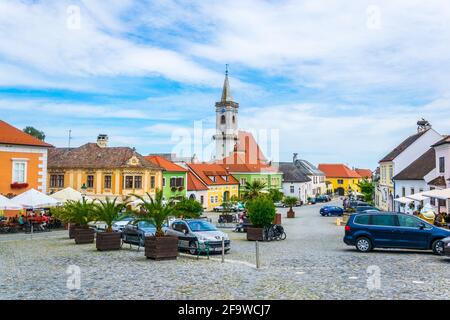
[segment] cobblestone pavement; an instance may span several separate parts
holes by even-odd
[[[220,255],[210,259],[202,258],[198,260],[191,256],[183,254],[175,261],[154,262],[145,258],[143,251],[125,245],[122,250],[114,252],[97,252],[94,245],[76,245],[69,239],[66,230],[36,235],[31,240],[29,235],[0,236],[0,299],[448,299],[450,295],[450,278],[448,274],[450,259],[436,256],[428,252],[393,250],[378,250],[365,254],[359,253],[342,242],[343,228],[335,225],[335,218],[321,217],[318,212],[321,204],[296,208],[296,219],[286,219],[286,209],[280,209],[287,236],[285,241],[260,243],[261,259],[261,269],[255,269],[255,243],[246,241],[245,235],[226,230],[232,238],[232,250],[226,257],[226,263],[221,263]],[[67,289],[67,281],[70,275],[66,272],[70,265],[80,266],[81,280],[79,291]],[[378,270],[380,276],[378,281],[376,275]]]

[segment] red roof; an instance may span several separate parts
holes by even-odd
[[[190,191],[199,191],[208,190],[208,187],[199,179],[191,172],[188,172],[187,177],[187,190]]]
[[[343,164],[319,164],[318,169],[325,173],[326,178],[361,178],[361,176],[355,171]]]
[[[16,128],[1,120],[0,121],[0,143],[4,144],[15,145],[39,146],[42,147],[53,147],[53,146],[30,135],[26,133],[21,130]]]
[[[174,172],[187,172],[188,170],[170,161],[163,157],[159,156],[146,156],[145,159],[167,171]]]
[[[199,179],[200,178],[203,183],[209,186],[218,185],[232,185],[239,184],[237,180],[219,164],[197,163],[191,163],[187,165]],[[211,179],[214,177],[215,178],[215,182]],[[227,180],[224,179],[225,176]]]
[[[373,173],[372,172],[370,169],[360,169],[356,168],[355,170],[361,177],[366,178],[371,178]]]

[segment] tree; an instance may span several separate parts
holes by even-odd
[[[297,198],[292,196],[288,196],[283,199],[283,203],[290,208],[291,212],[292,211],[292,207],[297,204],[298,200]]]
[[[272,201],[269,197],[260,196],[250,200],[247,204],[247,209],[249,218],[254,227],[261,228],[265,228],[271,225],[275,217],[276,213],[276,209]]]
[[[369,202],[367,203],[372,203],[373,199],[373,195],[375,190],[375,188],[374,184],[366,179],[364,179],[358,183],[358,187],[360,188],[362,194],[364,194],[364,201]]]
[[[272,189],[269,190],[269,197],[271,198],[274,203],[282,201],[284,196],[282,192],[280,190],[272,188]]]
[[[246,200],[250,200],[254,199],[260,195],[262,191],[266,186],[266,184],[258,180],[256,180],[251,182],[245,182],[245,184],[243,190],[243,199]]]
[[[71,200],[67,201],[63,207],[57,208],[52,209],[52,215],[64,222],[69,223],[73,223],[77,224],[81,226],[86,226],[91,221],[95,219],[94,214],[94,204],[86,199],[81,199],[83,200],[75,201]]]
[[[123,209],[127,206],[128,202],[126,201],[122,203],[117,203],[117,197],[111,200],[107,197],[105,201],[98,200],[100,202],[95,204],[93,209],[96,220],[105,222],[107,226],[107,232],[112,232],[112,225],[114,221],[118,219]]]
[[[180,202],[176,203],[174,209],[175,213],[178,217],[191,218],[199,218],[203,212],[203,208],[201,204],[197,201],[193,199],[191,199],[183,198]]]
[[[141,202],[138,206],[141,212],[134,215],[137,221],[143,221],[148,222],[154,225],[156,229],[155,236],[158,237],[163,237],[164,233],[162,229],[167,219],[171,216],[175,215],[175,206],[171,203],[165,203],[163,199],[163,190],[157,190],[154,198],[148,193],[146,193],[149,200],[139,195],[133,195],[137,198],[141,200]]]
[[[24,132],[40,140],[44,141],[46,136],[44,132],[37,129],[31,126],[27,126],[27,127],[23,129]]]

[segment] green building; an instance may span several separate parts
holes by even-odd
[[[153,164],[157,165],[163,169],[162,180],[162,184],[163,195],[165,200],[176,199],[186,197],[187,191],[187,174],[188,170],[172,162],[161,156],[155,155],[144,157]]]

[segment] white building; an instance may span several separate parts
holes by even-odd
[[[283,174],[282,191],[285,196],[290,196],[297,197],[301,201],[306,204],[308,197],[312,197],[312,181],[305,172],[298,167],[292,162],[278,162],[278,168]]]

